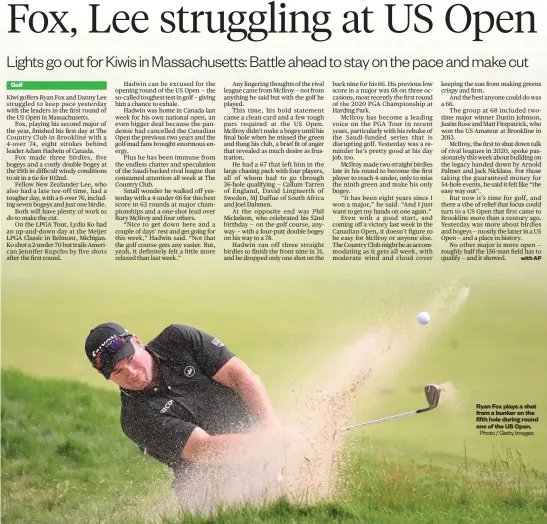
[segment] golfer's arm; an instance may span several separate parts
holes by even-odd
[[[237,392],[249,408],[260,420],[265,425],[279,427],[280,425],[278,418],[267,392],[260,378],[242,361],[238,358],[234,357],[223,366],[212,378]]]
[[[191,434],[182,451],[182,458],[188,461],[193,461],[212,464],[220,464],[249,461],[254,459],[267,451],[272,452],[279,446],[280,440],[278,435],[261,433],[249,434],[229,434],[212,436],[197,426]]]

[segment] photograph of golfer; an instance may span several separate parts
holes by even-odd
[[[147,344],[118,324],[104,323],[91,330],[85,342],[86,353],[93,366],[105,377],[119,385],[121,394],[121,425],[124,433],[145,452],[173,469],[175,490],[183,504],[198,497],[198,485],[204,486],[206,477],[222,482],[217,475],[222,472],[236,475],[236,468],[228,466],[241,465],[244,472],[247,465],[256,466],[265,455],[272,461],[272,455],[302,443],[303,439],[294,431],[281,426],[266,390],[259,377],[218,339],[190,326],[175,324],[169,326]],[[264,471],[264,464],[258,470]]]

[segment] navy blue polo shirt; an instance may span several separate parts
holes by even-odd
[[[193,327],[173,323],[165,329],[146,346],[158,365],[160,382],[156,388],[136,391],[121,389],[121,425],[125,434],[143,450],[176,471],[189,465],[181,456],[182,450],[193,430],[198,426],[212,435],[249,432],[259,422],[238,394],[229,388],[211,379],[234,355],[221,341]]]

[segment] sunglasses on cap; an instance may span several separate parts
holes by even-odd
[[[111,360],[121,347],[125,346],[129,340],[133,335],[128,333],[129,334],[117,336],[108,341],[98,352],[92,364],[95,369],[102,373],[102,368],[105,362]]]

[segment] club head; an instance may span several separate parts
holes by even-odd
[[[424,389],[425,394],[428,405],[429,410],[436,408],[439,402],[440,398],[441,390],[439,386],[434,384],[428,384]]]

